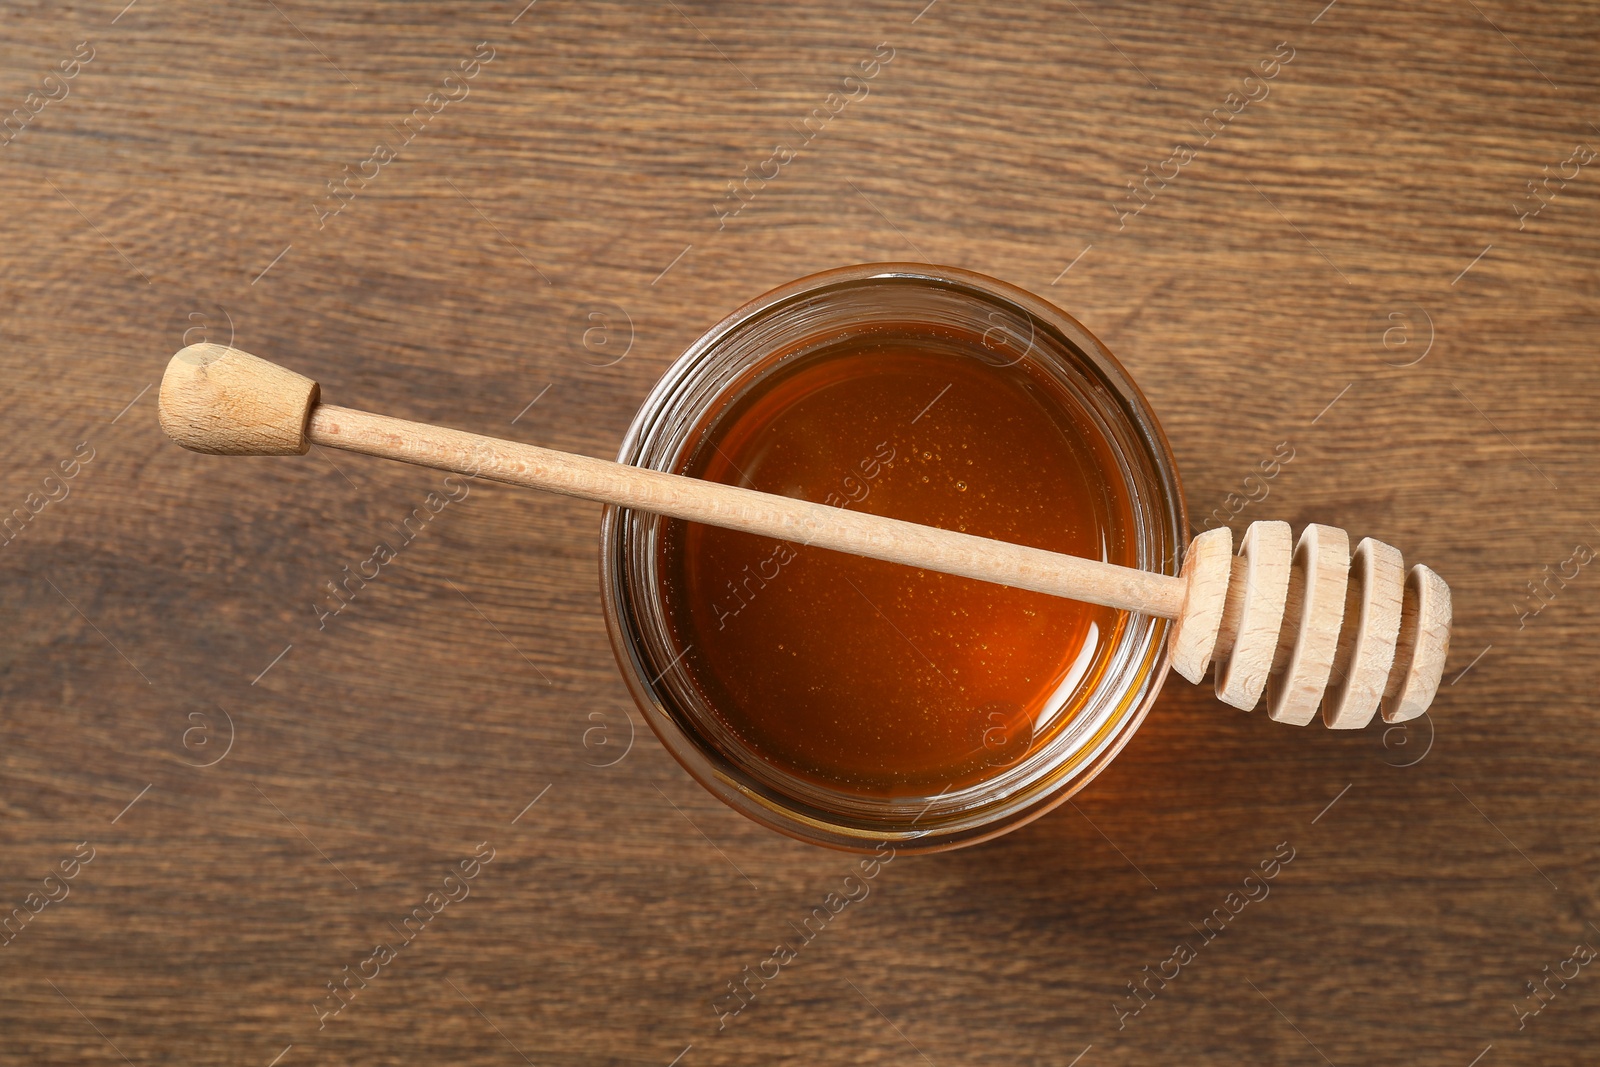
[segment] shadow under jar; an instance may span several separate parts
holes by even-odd
[[[623,509],[607,508],[602,525],[602,592],[612,644],[632,694],[665,748],[705,787],[750,818],[802,840],[850,850],[935,851],[983,841],[1032,820],[1085,786],[1125,745],[1151,705],[1166,673],[1166,620]],[[1188,526],[1174,460],[1152,411],[1119,363],[1074,319],[1023,290],[969,271],[915,264],[876,264],[833,270],[794,281],[748,304],[705,333],[669,370],[640,408],[618,455],[623,462],[1175,575]]]

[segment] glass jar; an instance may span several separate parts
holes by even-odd
[[[679,474],[731,406],[775,370],[855,331],[897,329],[913,323],[980,336],[983,359],[997,368],[1019,368],[1079,408],[1101,435],[1117,470],[1100,473],[1119,484],[1131,506],[1132,557],[1141,568],[1178,576],[1188,522],[1174,458],[1148,403],[1116,359],[1077,321],[1036,296],[1000,281],[963,270],[917,264],[872,264],[831,270],[791,282],[747,304],[707,331],[673,364],[644,401],[621,446],[618,461]],[[1066,725],[1033,743],[989,779],[925,795],[864,796],[818,785],[753,756],[724,728],[686,672],[667,617],[660,566],[663,532],[672,520],[608,506],[602,521],[602,593],[607,626],[621,671],[641,711],[666,749],[706,788],[749,818],[802,840],[841,849],[868,851],[885,841],[904,853],[942,850],[984,841],[1041,816],[1090,782],[1126,744],[1150,708],[1166,674],[1169,620],[1128,613]]]

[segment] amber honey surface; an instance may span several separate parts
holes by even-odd
[[[970,785],[999,773],[1070,721],[1101,671],[1124,615],[1110,609],[697,524],[672,521],[662,538],[660,564],[668,622],[686,675],[746,754],[820,786],[866,796],[920,795]],[[907,328],[827,346],[770,374],[718,419],[683,471],[693,476],[1048,549],[1133,565],[1130,507],[1106,443],[1085,413],[1060,387],[1022,365],[1003,367],[977,337]]]

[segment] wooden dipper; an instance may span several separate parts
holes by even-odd
[[[1251,710],[1266,691],[1271,719],[1305,726],[1321,704],[1324,725],[1337,729],[1363,728],[1381,705],[1385,722],[1402,722],[1424,713],[1437,693],[1449,644],[1452,596],[1439,575],[1419,563],[1406,573],[1398,550],[1367,537],[1351,552],[1344,530],[1311,524],[1295,543],[1284,521],[1252,522],[1235,553],[1229,528],[1199,534],[1188,548],[1180,578],[825,505],[320,403],[317,382],[232,347],[197,343],[174,355],[160,385],[159,415],[162,428],[176,443],[196,452],[226,455],[302,455],[314,444],[420,465],[1175,620],[1169,641],[1172,666],[1195,683],[1214,659],[1216,695],[1234,707]]]

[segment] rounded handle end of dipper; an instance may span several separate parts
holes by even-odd
[[[177,443],[195,452],[222,455],[302,455],[310,449],[307,429],[310,413],[319,400],[319,385],[309,378],[232,347],[207,343],[188,346],[173,355],[162,379],[159,396],[159,418],[162,429]]]

